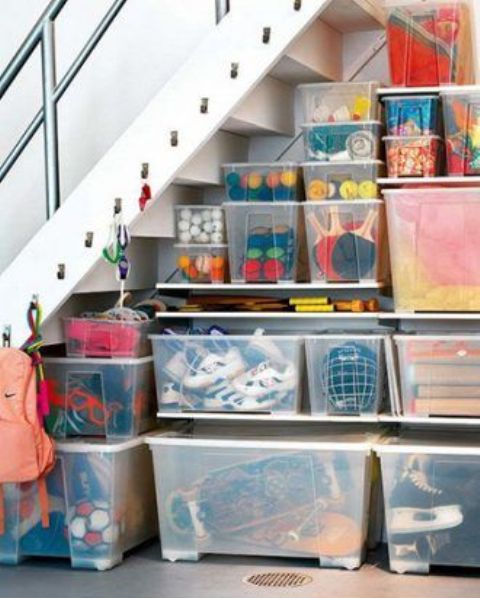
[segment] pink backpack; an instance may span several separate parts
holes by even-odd
[[[38,481],[38,485],[42,527],[49,527],[49,518],[48,497],[45,477],[52,469],[55,463],[54,444],[44,430],[37,408],[37,390],[35,365],[31,358],[21,350],[7,347],[0,349],[0,522],[0,536],[5,532],[5,514],[2,484]]]

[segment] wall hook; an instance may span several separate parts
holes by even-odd
[[[141,178],[143,179],[147,179],[149,175],[149,163],[142,163],[141,172]]]
[[[2,346],[5,347],[10,347],[11,345],[11,327],[10,325],[6,325],[3,330],[2,337]]]
[[[238,76],[239,67],[239,63],[235,62],[232,62],[231,65],[230,76],[232,79],[236,79]]]
[[[57,265],[57,279],[60,280],[64,280],[65,278],[65,264],[61,263]]]
[[[263,30],[262,42],[267,45],[270,41],[271,35],[271,28],[269,27],[264,27]]]
[[[294,10],[299,11],[301,9],[302,5],[302,1],[300,0],[294,0]]]
[[[87,232],[85,237],[85,241],[84,243],[86,248],[91,248],[93,245],[93,241],[94,233],[92,232]]]
[[[178,131],[176,130],[172,130],[170,133],[170,145],[173,147],[177,147],[178,145]]]
[[[207,98],[202,98],[201,101],[200,107],[200,111],[203,115],[204,114],[208,113],[208,109],[209,99]]]
[[[122,199],[120,198],[115,198],[114,203],[114,215],[115,215],[119,214],[122,210]]]

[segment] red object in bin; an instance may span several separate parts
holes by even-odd
[[[75,318],[65,321],[65,331],[69,356],[96,357],[136,357],[141,356],[143,330],[141,325],[146,323],[140,322],[114,321]]]

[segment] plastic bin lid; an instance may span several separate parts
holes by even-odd
[[[312,83],[307,83],[298,85],[297,88],[300,89],[332,88],[358,87],[365,86],[380,86],[380,81],[352,81],[350,82],[334,82]]]
[[[461,455],[480,456],[480,440],[478,432],[470,431],[462,431],[462,436],[455,432],[422,431],[421,436],[418,432],[406,432],[399,436],[381,439],[374,445],[374,451],[380,454],[411,454],[418,453],[422,455]]]
[[[423,100],[428,99],[435,100],[439,100],[439,96],[431,94],[432,95],[426,94],[420,94],[416,95],[404,95],[386,96],[381,99],[386,102],[390,101],[394,101],[415,100]]]
[[[254,169],[255,167],[259,167],[282,168],[286,166],[296,168],[300,165],[296,162],[292,161],[283,161],[281,162],[255,162],[233,163],[226,163],[222,165],[222,168],[245,168]]]
[[[330,168],[335,167],[349,167],[347,168],[356,167],[378,165],[384,165],[385,163],[380,160],[369,160],[357,161],[353,162],[351,161],[311,161],[303,162],[299,165],[302,167],[313,167],[320,166],[325,168],[328,167]]]
[[[254,210],[260,207],[270,208],[274,211],[276,211],[287,208],[293,208],[297,209],[301,203],[298,201],[276,201],[263,202],[251,201],[231,201],[229,202],[223,202],[221,206],[224,206],[227,211],[231,209],[239,208],[249,208]]]
[[[187,208],[194,210],[205,210],[222,209],[220,205],[210,204],[180,204],[182,205],[177,205],[173,206],[175,211],[176,210],[181,210]]]
[[[346,330],[343,334],[339,333],[329,333],[329,332],[313,335],[306,335],[304,338],[307,340],[321,340],[325,339],[330,340],[358,340],[356,339],[365,340],[382,340],[389,335],[386,330],[384,334],[378,333],[356,332],[352,333]]]
[[[393,335],[394,340],[399,342],[412,341],[451,341],[469,341],[476,340],[480,342],[480,333],[464,333],[460,334],[456,333],[438,332],[439,333],[425,334],[397,334]]]
[[[380,121],[375,120],[371,121],[350,121],[330,122],[310,123],[306,123],[299,125],[303,128],[308,129],[306,128],[320,127],[322,128],[340,126],[360,126],[364,127],[375,126],[383,126],[383,123]]]
[[[205,251],[207,249],[213,249],[211,250],[220,249],[224,249],[228,248],[228,244],[224,244],[192,243],[181,244],[183,243],[177,243],[172,246],[176,249],[186,249],[201,250]]]
[[[438,135],[424,135],[418,134],[420,135],[406,136],[392,135],[381,137],[385,141],[394,140],[403,141],[423,139],[429,139],[429,140],[433,139],[442,140],[442,137]]]
[[[475,95],[480,95],[480,85],[463,85],[461,86],[454,86],[450,89],[442,89],[439,95],[446,96],[450,95],[453,96],[462,96],[474,94]]]
[[[308,201],[303,204],[304,209],[312,210],[319,209],[323,209],[327,210],[333,206],[343,206],[346,210],[350,206],[363,206],[365,207],[371,205],[383,205],[384,203],[381,199],[375,198],[367,199],[344,200],[340,199],[321,201]]]
[[[103,438],[70,438],[56,442],[56,447],[57,451],[65,453],[119,453],[139,446],[145,443],[144,435],[136,438],[125,440],[107,440]]]
[[[413,195],[444,194],[449,194],[454,197],[460,194],[477,194],[480,200],[480,189],[477,187],[424,187],[406,187],[408,188],[390,189],[386,189],[382,190],[382,194],[386,195],[393,194],[400,195],[398,194],[410,195],[415,194]],[[464,182],[468,182],[468,177],[465,177],[466,181]],[[452,199],[452,203],[455,203],[455,199]]]
[[[202,340],[217,342],[232,340],[235,341],[246,341],[250,342],[254,339],[258,340],[265,339],[265,340],[272,339],[276,341],[301,341],[305,337],[302,335],[283,335],[279,334],[275,335],[235,334],[218,335],[202,334],[173,334],[152,334],[147,337],[153,340],[160,340],[171,341],[176,339],[179,340],[193,340],[197,341]]]
[[[153,356],[145,356],[147,357],[135,358],[125,358],[121,357],[103,358],[93,358],[51,357],[44,357],[43,360],[46,363],[57,364],[88,365],[92,366],[101,365],[122,366],[126,365],[131,366],[140,365],[153,362]]]
[[[379,440],[379,434],[370,435],[363,433],[333,433],[320,435],[313,432],[309,434],[304,432],[297,435],[292,434],[291,428],[283,430],[286,434],[279,430],[271,435],[255,432],[248,432],[238,433],[238,428],[231,428],[227,430],[224,425],[223,430],[209,431],[197,431],[193,434],[170,432],[145,436],[145,442],[152,446],[199,446],[207,448],[224,448],[263,449],[268,448],[282,450],[335,450],[369,452],[373,444]]]

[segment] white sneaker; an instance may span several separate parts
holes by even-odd
[[[424,509],[404,507],[399,507],[392,509],[392,517],[389,526],[389,530],[391,534],[400,534],[423,533],[431,532],[454,528],[463,523],[463,516],[461,510],[460,505],[453,504]]]
[[[293,390],[296,384],[296,371],[291,363],[281,372],[275,369],[269,361],[265,361],[233,380],[232,385],[236,391],[248,397],[259,399],[268,394],[275,392],[281,392]]]
[[[222,379],[230,379],[234,378],[243,372],[245,368],[241,355],[237,349],[232,348],[224,355],[219,355],[212,353],[207,354],[201,361],[198,367],[191,366],[190,371],[183,379],[183,386],[193,389],[198,388],[204,388]]]

